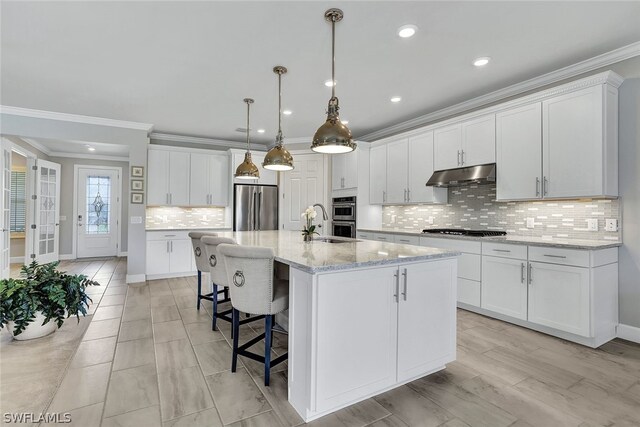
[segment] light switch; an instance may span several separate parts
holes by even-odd
[[[59,218],[60,221],[66,221],[67,219],[67,217],[63,215],[62,214]]]
[[[141,224],[142,222],[142,217],[138,216],[133,216],[131,217],[130,218],[131,224]]]
[[[534,223],[535,219],[533,218],[526,218],[526,227],[529,228],[533,229],[534,227]]]

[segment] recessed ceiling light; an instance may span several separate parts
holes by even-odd
[[[414,25],[410,25],[405,25],[400,27],[398,30],[398,36],[402,38],[408,38],[414,36],[418,28]]]
[[[258,129],[257,132],[260,133],[265,133],[265,129]]]
[[[330,79],[328,80],[326,80],[324,84],[325,86],[330,87],[334,86],[336,84]]]
[[[490,62],[491,58],[489,57],[479,57],[474,60],[473,65],[477,67],[481,67],[486,65]]]
[[[400,102],[402,98],[399,96],[393,96],[395,97],[391,97],[390,100],[391,102],[396,103]]]
[[[285,115],[291,115],[292,113],[292,111],[290,110],[284,110],[283,113]]]
[[[87,147],[89,151],[93,151],[92,152],[96,150],[94,147]]]

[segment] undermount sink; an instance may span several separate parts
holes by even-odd
[[[318,237],[311,239],[314,241],[318,241],[326,243],[347,243],[360,242],[360,240],[350,239],[343,239],[335,237]]]

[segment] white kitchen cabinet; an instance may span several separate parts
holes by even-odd
[[[529,263],[529,279],[528,321],[581,336],[590,336],[590,297],[589,268],[533,262]]]
[[[247,184],[272,185],[278,185],[278,173],[279,172],[263,168],[262,164],[266,153],[262,152],[252,151],[252,162],[258,167],[260,176],[258,180],[250,180],[234,178],[234,183]],[[245,151],[237,150],[231,150],[233,160],[230,173],[233,175],[237,167],[244,161]],[[295,165],[295,157],[294,159],[294,167]]]
[[[515,318],[527,320],[527,259],[514,259],[482,255],[482,264],[481,307],[494,312],[504,314]]]
[[[370,148],[370,204],[382,204],[386,202],[387,184],[387,150],[386,145],[381,145]]]
[[[495,163],[495,113],[452,124],[434,131],[434,164],[435,170],[442,170],[491,163]]]
[[[209,155],[192,153],[190,159],[190,189],[189,204],[193,206],[229,206],[229,158],[226,153]]]
[[[408,174],[408,141],[405,137],[396,141],[393,141],[386,144],[387,165],[387,177],[386,190],[387,192],[386,203],[393,204],[402,204],[407,202]]]
[[[195,270],[194,258],[191,240],[188,236],[188,231],[151,231],[147,233],[146,252],[146,273],[148,277],[153,278],[185,276],[193,274]]]
[[[147,241],[146,248],[146,275],[157,275],[169,273],[170,258],[169,241],[161,240],[154,241]]]
[[[358,151],[354,149],[351,153],[341,154],[331,156],[332,172],[332,190],[356,188],[358,185],[357,177],[358,165]]]
[[[540,102],[497,113],[496,118],[496,135],[497,167],[496,174],[497,200],[504,200],[533,199],[541,197],[542,174],[542,120],[542,104]]]
[[[437,188],[432,186],[426,187],[426,183],[434,172],[434,144],[433,132],[427,132],[422,134],[410,137],[408,140],[408,172],[407,201],[410,203],[446,203],[448,195],[446,188]]]
[[[189,183],[190,153],[179,151],[151,150],[148,151],[148,167],[147,180],[148,194],[147,205],[154,205],[189,206]]]

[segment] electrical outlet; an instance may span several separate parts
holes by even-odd
[[[615,232],[618,231],[618,220],[616,219],[606,219],[605,222],[605,231],[611,232]]]
[[[394,224],[396,223],[396,220],[397,216],[395,215],[391,215],[391,223]]]
[[[430,216],[429,218],[428,216],[427,222],[429,225],[433,225],[434,223],[434,217]]]
[[[598,231],[598,220],[596,219],[587,219],[587,230],[590,231]]]
[[[142,224],[142,217],[138,216],[133,216],[129,218],[131,219],[130,220],[131,224]]]
[[[529,228],[533,229],[535,225],[534,224],[534,218],[526,218],[526,227]]]

